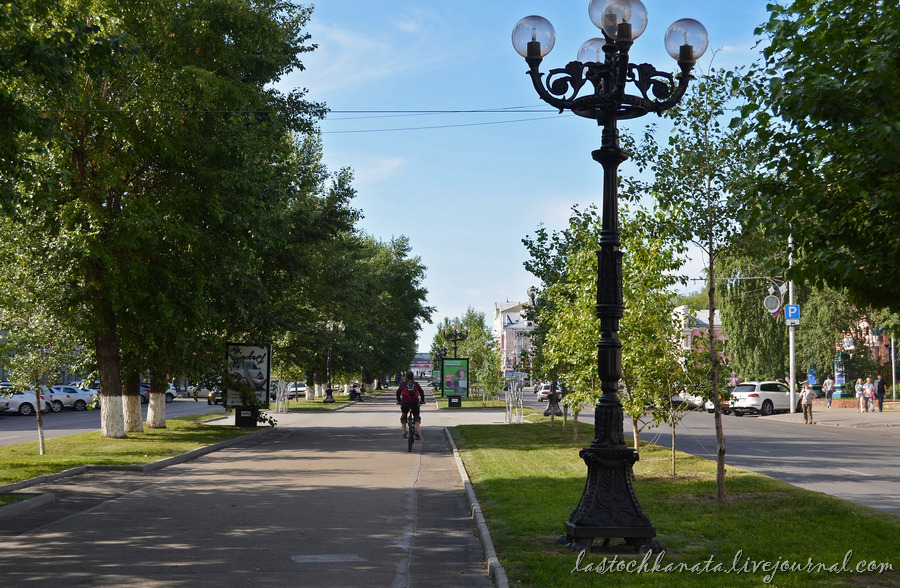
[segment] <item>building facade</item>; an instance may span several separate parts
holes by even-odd
[[[534,328],[533,323],[525,318],[524,314],[528,304],[527,302],[495,302],[492,332],[501,354],[501,368],[506,372],[513,371],[530,374],[530,365],[532,349],[531,334]]]

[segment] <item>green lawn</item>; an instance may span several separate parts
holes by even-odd
[[[141,433],[129,433],[126,439],[101,439],[99,431],[46,439],[46,454],[41,457],[37,441],[0,447],[0,485],[10,484],[34,477],[56,473],[86,464],[105,465],[122,465],[143,464],[185,453],[194,449],[243,435],[253,431],[228,425],[204,425],[199,421],[208,420],[212,416],[208,414],[166,420],[167,429],[146,429]]]
[[[900,517],[806,490],[764,476],[728,467],[726,479],[728,501],[716,502],[715,462],[678,453],[677,477],[672,479],[669,449],[645,445],[635,469],[635,489],[641,505],[667,549],[657,572],[636,572],[643,559],[624,547],[598,554],[601,541],[579,563],[576,555],[554,541],[563,533],[563,525],[581,498],[587,469],[577,452],[591,441],[593,428],[582,425],[579,442],[572,442],[572,428],[563,433],[559,421],[551,428],[545,418],[537,424],[453,427],[452,431],[488,522],[497,552],[513,586],[579,587],[596,585],[633,586],[749,587],[767,585],[762,565],[822,564],[836,568],[819,572],[776,570],[769,586],[900,586]],[[857,573],[855,568],[863,562],[889,565],[897,570]],[[664,571],[666,564],[682,564],[689,569]],[[728,572],[736,561],[742,573]],[[653,569],[655,553],[646,568]]]
[[[461,398],[461,408],[465,409],[482,408],[505,408],[505,403],[499,397],[491,398],[485,398],[479,395],[475,396]],[[448,409],[448,398],[436,394],[435,399],[439,409]]]

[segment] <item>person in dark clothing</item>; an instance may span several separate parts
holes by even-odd
[[[420,425],[421,421],[420,412],[420,405],[425,403],[424,391],[419,384],[415,382],[413,373],[409,370],[406,374],[406,380],[400,384],[396,394],[397,401],[401,408],[401,417],[402,437],[406,438],[408,434],[406,420],[408,412],[412,412],[415,423],[415,433],[416,439],[421,439],[420,432]]]
[[[883,412],[883,403],[886,392],[886,387],[881,375],[879,374],[876,381],[875,386],[875,397],[877,400],[877,404],[878,412]],[[874,410],[874,404],[873,406],[873,412]]]

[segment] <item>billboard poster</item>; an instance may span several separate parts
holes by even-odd
[[[224,403],[226,407],[242,407],[249,406],[268,407],[271,363],[271,349],[267,346],[236,344],[226,344],[227,368]]]
[[[442,366],[442,396],[446,397],[451,396],[469,397],[469,368],[468,370],[469,362],[468,358],[444,358]]]

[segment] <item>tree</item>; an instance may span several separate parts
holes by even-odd
[[[680,104],[666,112],[673,125],[665,148],[655,140],[655,129],[650,127],[639,148],[632,149],[638,169],[652,173],[652,180],[646,181],[638,177],[626,179],[626,194],[635,199],[651,193],[670,220],[669,229],[682,240],[691,242],[702,250],[706,264],[710,316],[714,318],[716,310],[716,265],[722,251],[740,228],[746,206],[744,184],[755,164],[755,155],[741,141],[738,133],[729,127],[725,119],[747,92],[741,72],[712,70],[694,84]],[[715,414],[717,441],[717,498],[725,501],[725,444],[719,402]],[[708,338],[711,389],[710,399],[719,399],[719,356],[715,332],[710,328]]]
[[[900,249],[900,84],[900,4],[884,0],[794,0],[788,7],[778,3],[769,4],[770,20],[756,31],[769,37],[764,51],[766,83],[755,100],[745,106],[747,136],[765,147],[765,178],[760,180],[757,194],[747,195],[761,203],[757,221],[771,236],[784,242],[791,234],[798,250],[789,277],[846,289],[852,300],[861,306],[900,307],[900,284],[893,278]]]
[[[126,357],[126,375],[134,374],[141,356],[153,362],[154,380],[179,361],[175,357],[208,333],[239,333],[260,338],[266,299],[259,296],[264,253],[274,248],[272,220],[285,208],[291,182],[301,175],[290,155],[295,133],[308,132],[325,109],[302,100],[302,91],[285,97],[268,86],[288,70],[302,66],[298,55],[311,49],[302,30],[311,9],[273,1],[160,2],[150,5],[111,0],[105,6],[116,19],[98,19],[100,35],[126,39],[120,51],[97,52],[87,64],[76,63],[71,73],[77,93],[35,91],[34,107],[52,113],[60,134],[50,143],[44,164],[48,181],[20,188],[21,232],[42,231],[46,246],[16,251],[21,263],[50,263],[66,277],[62,291],[45,290],[39,298],[57,308],[76,308],[84,314],[67,314],[67,322],[95,347],[103,399],[102,436],[124,437],[120,357]],[[185,327],[181,334],[166,327],[172,323]],[[80,18],[93,22],[94,16],[85,10]],[[193,296],[181,296],[188,285]]]
[[[673,286],[681,281],[674,273],[681,265],[681,246],[658,229],[661,219],[652,213],[624,209],[621,216],[623,243],[623,294],[625,313],[620,325],[623,345],[623,407],[632,420],[636,451],[640,449],[639,432],[648,422],[641,421],[649,407],[660,406],[676,391],[671,374],[682,371],[677,344],[677,333],[672,326]],[[564,402],[575,409],[576,417],[581,406],[596,403],[599,397],[599,379],[596,362],[596,344],[600,336],[600,325],[595,311],[597,265],[596,244],[602,225],[596,207],[582,211],[574,208],[567,231],[527,242],[533,250],[531,267],[562,267],[553,257],[559,254],[565,261],[563,270],[545,273],[557,281],[546,285],[541,294],[536,320],[546,329],[540,344],[541,370],[565,383],[567,392]],[[561,244],[552,253],[540,245],[549,243]]]
[[[492,394],[498,393],[501,385],[502,379],[499,351],[494,340],[490,329],[487,324],[485,314],[469,307],[463,317],[457,317],[452,320],[445,317],[432,342],[432,352],[442,345],[449,350],[453,350],[453,343],[445,339],[442,333],[442,329],[450,327],[451,323],[458,323],[462,329],[467,329],[468,334],[467,339],[457,342],[457,357],[469,358],[469,372],[487,393]]]

